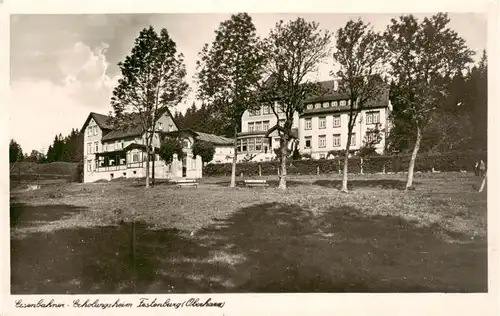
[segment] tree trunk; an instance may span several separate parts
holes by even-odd
[[[350,151],[346,150],[344,158],[343,174],[342,181],[342,185],[341,192],[343,192],[347,193],[348,191],[347,187],[348,177],[347,172],[348,174],[348,164],[349,152]]]
[[[149,159],[149,150],[150,149],[146,148],[146,182],[145,184],[146,188],[149,188],[149,180],[150,176],[149,171],[149,164],[150,166]]]
[[[156,156],[154,146],[151,147],[153,147],[152,152],[153,156],[152,165],[152,186],[156,185],[155,184],[155,164]]]
[[[236,174],[237,154],[237,142],[238,144],[237,135],[237,129],[235,126],[234,133],[234,137],[233,148],[234,152],[233,156],[232,165],[231,179],[230,186],[232,188],[236,187]]]
[[[341,192],[347,193],[348,191],[347,187],[348,177],[348,166],[349,152],[351,140],[352,129],[351,127],[348,131],[348,135],[347,140],[345,151],[344,162],[343,170],[342,185]]]
[[[416,158],[420,146],[421,138],[422,140],[422,135],[420,127],[417,127],[417,137],[416,141],[411,157],[409,165],[407,181],[406,187],[405,191],[412,187],[413,183],[413,179],[414,169]]]
[[[279,188],[285,190],[287,188],[286,184],[287,166],[286,168],[287,148],[287,138],[288,137],[284,136],[283,137],[281,145],[281,170],[279,178]]]
[[[150,150],[149,146],[150,142],[148,142],[148,137],[146,137],[146,182],[145,187],[148,188],[149,188],[150,184],[150,175],[149,171],[150,161]]]

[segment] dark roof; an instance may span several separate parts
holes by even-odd
[[[165,136],[178,136],[183,133],[187,133],[192,135],[195,139],[202,141],[209,142],[216,145],[232,145],[234,141],[233,139],[220,136],[212,134],[204,133],[195,131],[191,129],[183,129],[181,130],[169,132],[163,132],[162,134]]]
[[[327,81],[325,82],[321,82],[324,92],[320,95],[306,99],[304,103],[307,104],[319,102],[327,102],[332,101],[347,100],[349,96],[345,93],[338,92],[333,90],[333,81]],[[364,109],[384,108],[389,106],[389,86],[381,88],[381,93],[377,97],[370,100],[365,104]],[[320,114],[348,112],[350,109],[350,105],[341,106],[339,105],[334,107],[330,106],[325,108],[323,107],[316,109],[312,109],[308,110],[307,105],[302,114],[301,112],[301,116],[304,116],[316,114]]]
[[[329,80],[325,81],[320,81],[315,83],[318,85],[318,91],[305,99],[304,102],[306,104],[318,102],[323,102],[345,100],[349,97],[347,93],[339,90],[335,90],[335,80]],[[380,97],[368,103],[366,107],[372,107],[376,108],[381,107],[387,107],[389,103],[389,86],[381,81],[380,83],[382,86],[382,92]],[[272,87],[276,80],[275,76],[271,76],[266,80],[265,86]],[[320,112],[326,111],[327,113],[329,108],[323,109],[316,109]],[[314,112],[314,110],[305,110],[305,112]],[[345,108],[349,108],[347,105]]]
[[[118,130],[120,129],[114,130],[112,131],[103,136],[102,141],[106,141],[118,139],[135,137],[140,136],[143,134],[143,130],[142,126],[133,126],[135,127],[131,127],[124,130]]]
[[[105,115],[93,112],[90,112],[90,113],[87,118],[81,129],[83,133],[85,129],[88,124],[92,118],[94,119],[99,127],[104,130],[112,130],[113,126],[109,120],[110,116]]]
[[[143,134],[142,126],[140,124],[140,118],[139,113],[131,113],[132,120],[135,124],[135,125],[125,129],[115,129],[111,121],[111,117],[109,116],[93,112],[91,112],[88,117],[83,126],[81,130],[83,132],[91,118],[95,118],[94,119],[98,125],[105,133],[101,141],[106,141],[118,139],[135,137],[140,136]],[[167,107],[164,112],[159,114],[161,115],[167,113],[175,124],[176,124],[172,115]]]

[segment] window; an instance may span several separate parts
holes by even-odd
[[[318,138],[318,147],[321,148],[325,148],[326,146],[326,135],[320,135]]]
[[[87,129],[88,133],[87,134],[88,136],[92,136],[93,131],[93,127],[91,126],[90,125]]]
[[[322,107],[324,108],[328,108],[330,106],[329,102],[323,102]]]
[[[280,138],[275,138],[274,142],[276,143],[274,144],[277,144],[279,148],[280,142]]]
[[[99,152],[99,144],[97,141],[93,144],[95,145],[95,151],[96,153]]]
[[[350,106],[351,105],[351,101],[350,98],[347,102],[347,105]]]
[[[261,114],[260,112],[262,111],[259,109],[253,109],[255,110],[250,110],[249,112],[251,117],[252,116],[257,116]]]
[[[333,101],[332,104],[333,107],[337,107],[338,105],[338,101]]]
[[[269,130],[269,123],[271,122],[267,121],[263,121],[263,123],[262,127],[263,131],[265,131]]]
[[[333,117],[333,127],[340,127],[341,125],[341,117],[340,115],[336,115],[334,116]]]
[[[323,129],[326,128],[326,117],[320,117],[319,120],[319,129]]]
[[[93,126],[93,135],[96,136],[97,134],[97,126]]]
[[[248,151],[251,152],[255,151],[255,139],[251,138],[252,139],[248,139]]]
[[[305,148],[311,148],[311,137],[309,136],[310,137],[305,137]]]
[[[190,148],[190,141],[188,139],[184,139],[183,142],[183,147],[186,148]]]
[[[346,106],[347,102],[346,104],[346,100],[341,100],[340,102],[340,106]]]
[[[312,103],[310,104],[308,104],[307,107],[308,110],[312,110],[314,106]]]
[[[132,154],[132,162],[139,162],[139,153],[136,152]]]
[[[196,160],[195,159],[191,159],[191,169],[196,169]]]
[[[376,112],[370,112],[366,113],[366,124],[376,124],[380,123],[380,112],[378,111],[374,111]]]
[[[261,131],[262,123],[263,122],[255,122],[255,131]]]
[[[88,172],[92,171],[92,160],[88,160],[87,163],[87,170]]]
[[[250,122],[252,123],[248,123],[248,132],[253,132],[254,130],[254,126],[255,126],[254,122]]]
[[[258,151],[262,151],[262,140],[263,139],[259,138],[255,140],[255,150]]]
[[[120,149],[123,149],[124,147],[124,142],[125,141],[121,140],[120,145]]]
[[[248,143],[247,139],[243,139],[242,142],[242,152],[246,152],[247,150],[247,143]]]
[[[158,130],[162,130],[163,129],[162,124],[161,122],[156,123],[158,124]]]
[[[265,115],[270,114],[270,106],[268,105],[264,105],[263,108],[263,114]]]
[[[285,123],[285,119],[280,119],[279,122],[279,126],[283,127]]]
[[[311,118],[306,118],[305,121],[305,130],[311,130],[312,128],[312,122]]]
[[[315,109],[317,109],[321,108],[321,103],[316,103],[315,105]]]
[[[280,103],[276,103],[276,112],[278,113],[282,113],[284,112],[281,104]]]
[[[352,146],[356,146],[356,133],[352,133],[351,136],[351,144]]]
[[[88,143],[87,150],[87,154],[92,154],[92,143]]]
[[[173,125],[171,124],[169,124],[168,128],[168,132],[173,131]]]
[[[340,147],[341,145],[341,143],[340,134],[334,134],[333,137],[333,147]]]
[[[366,138],[368,143],[378,143],[377,140],[377,133],[373,132],[367,132],[367,134]]]
[[[104,151],[106,151],[107,153],[108,149],[108,144],[106,143],[102,146],[104,146]]]

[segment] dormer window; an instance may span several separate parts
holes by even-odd
[[[341,100],[340,102],[340,106],[346,106],[347,103],[346,100]]]
[[[308,104],[307,107],[308,110],[312,110],[313,108],[313,104]]]

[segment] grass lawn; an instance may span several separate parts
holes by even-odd
[[[350,194],[339,193],[341,175],[307,176],[291,176],[288,191],[277,190],[277,177],[266,177],[272,181],[269,188],[228,188],[229,178],[203,178],[199,188],[178,188],[161,182],[146,191],[142,182],[133,179],[91,184],[61,183],[42,184],[40,191],[11,190],[11,289],[13,294],[154,293],[219,292],[487,292],[486,192],[478,193],[479,179],[467,173],[417,174],[415,191],[403,192],[404,175],[351,175]]]

